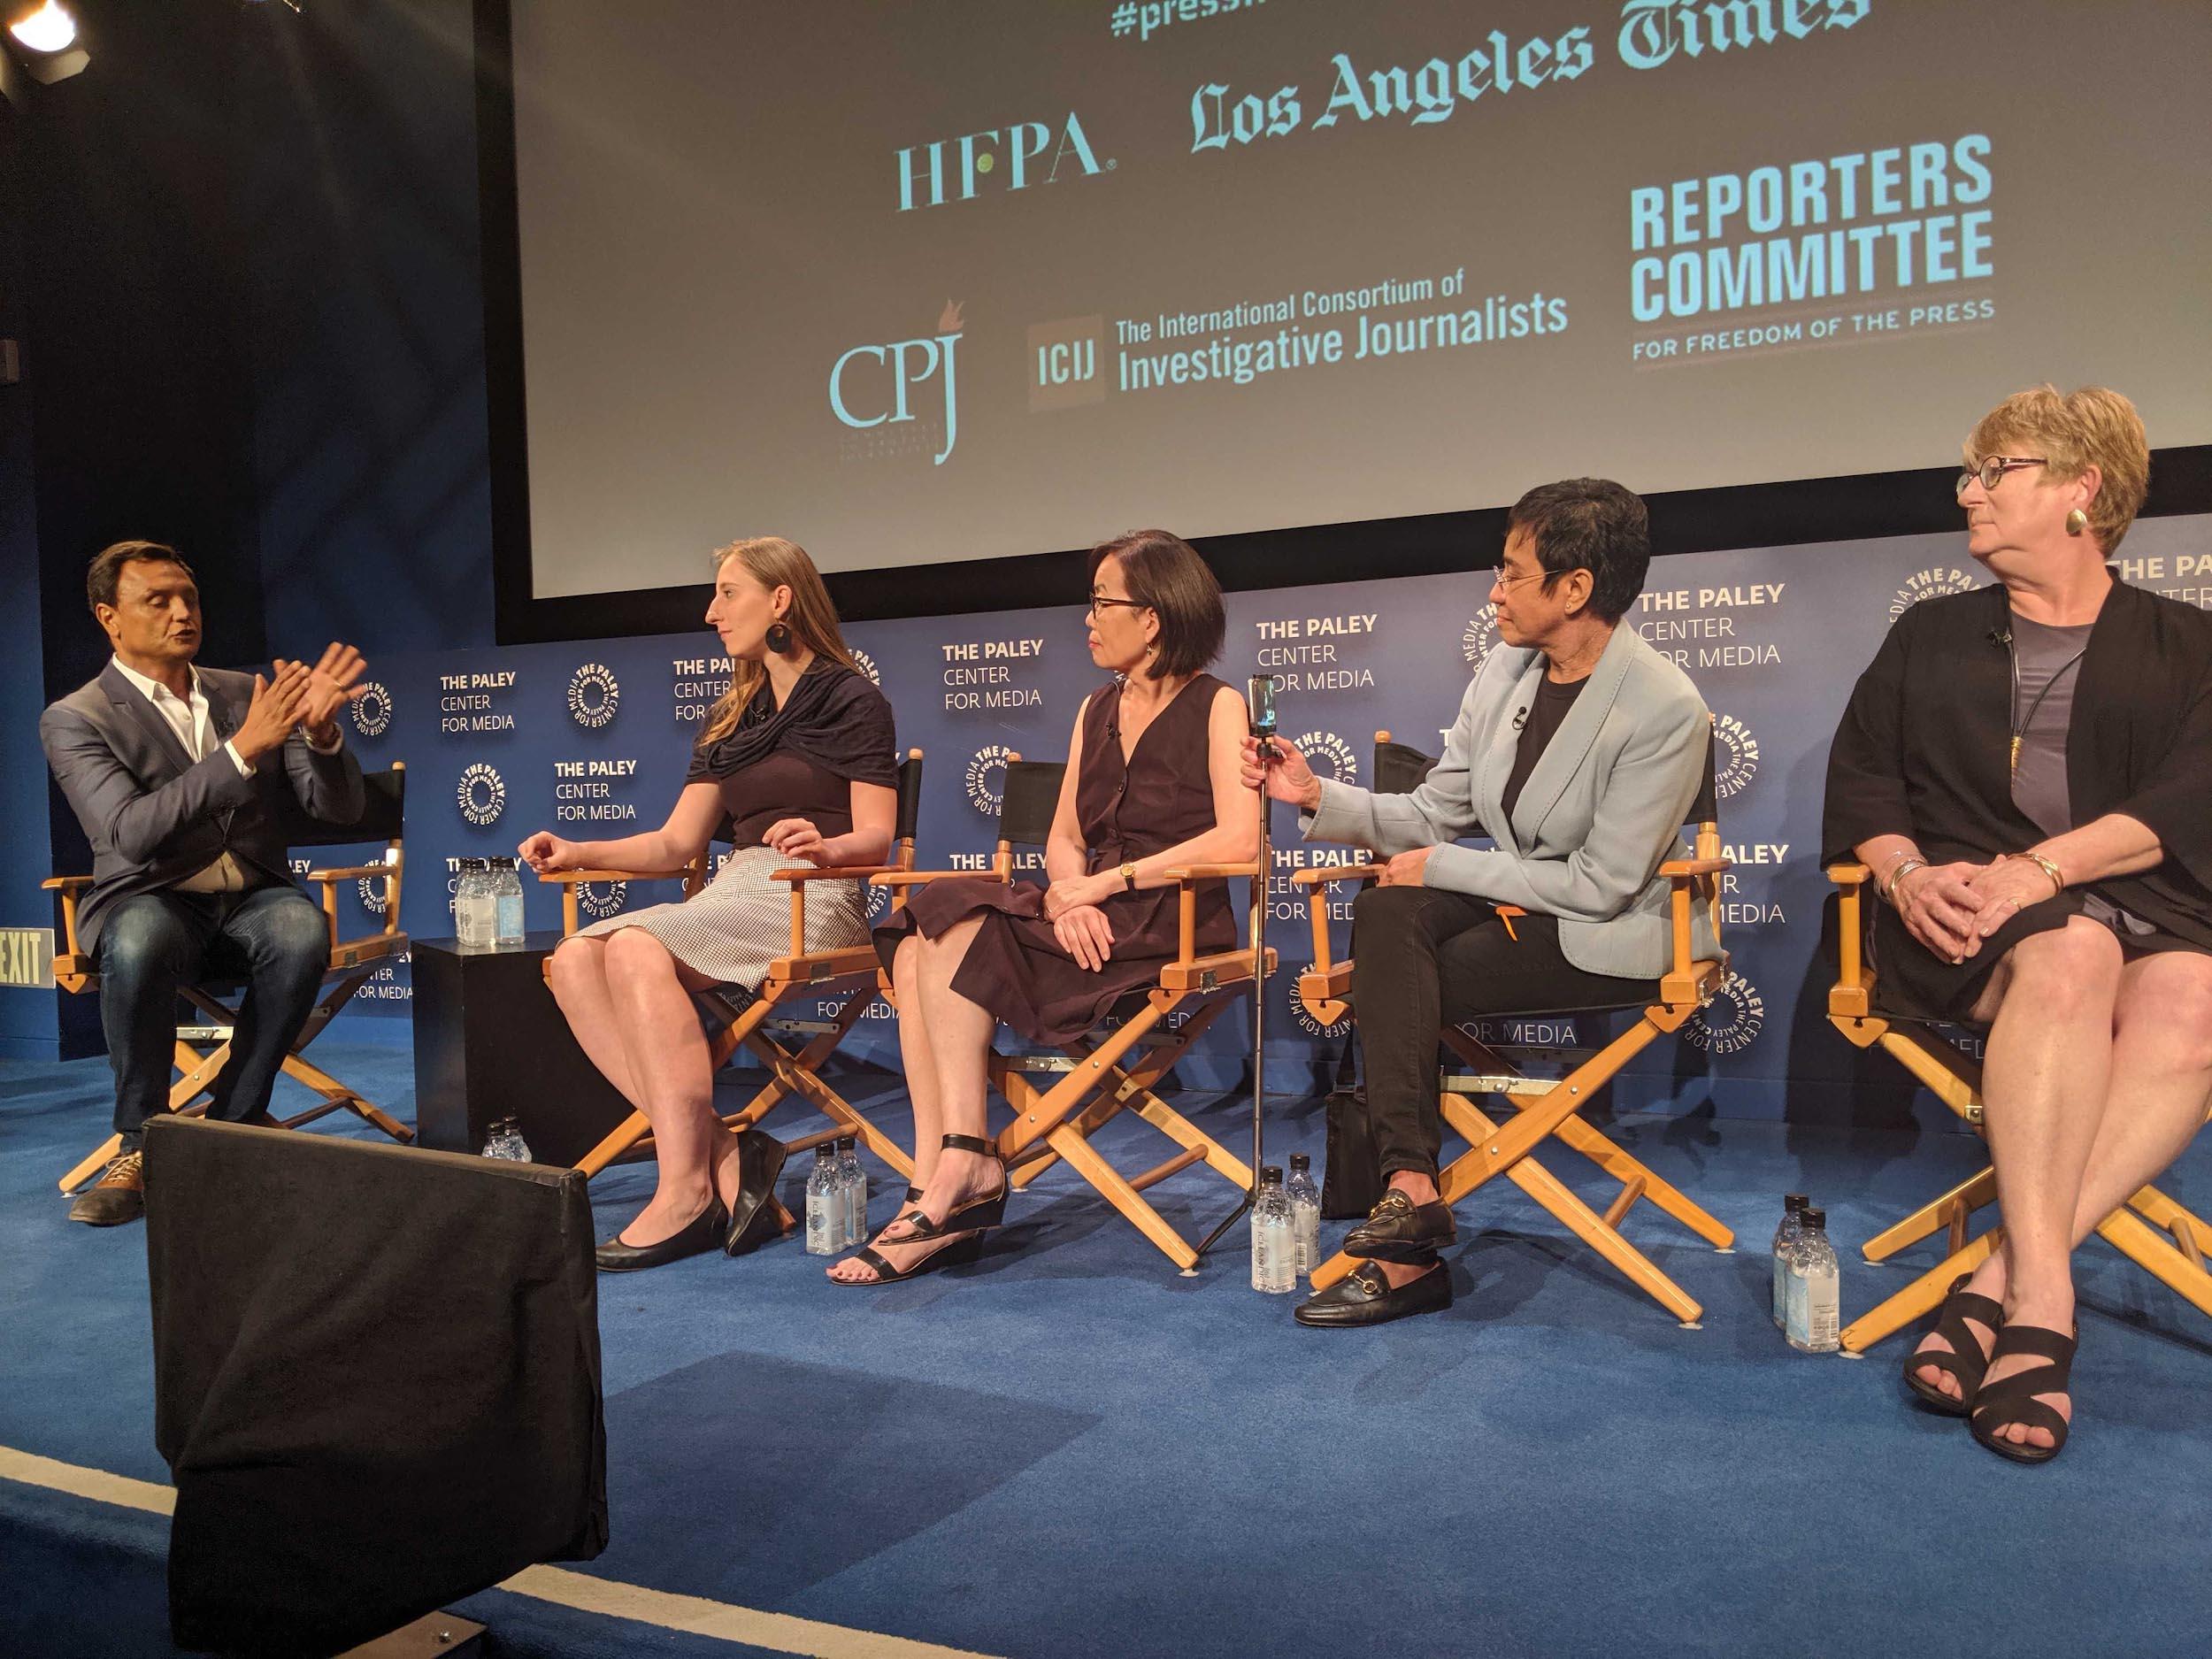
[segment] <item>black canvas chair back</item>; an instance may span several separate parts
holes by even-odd
[[[1025,761],[1017,758],[1007,762],[999,821],[999,840],[1011,845],[1041,846],[1046,844],[1056,810],[1066,768],[1064,763]]]

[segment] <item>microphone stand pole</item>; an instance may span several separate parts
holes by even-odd
[[[1252,1184],[1237,1206],[1195,1248],[1201,1258],[1239,1220],[1256,1207],[1263,1158],[1264,1048],[1267,968],[1264,936],[1271,886],[1271,853],[1270,841],[1270,800],[1264,780],[1257,791],[1258,872],[1252,883],[1248,934],[1254,965],[1252,986]],[[1253,733],[1257,740],[1263,770],[1275,764],[1272,683],[1267,680],[1265,694],[1261,693],[1262,677],[1254,676]],[[1263,694],[1266,711],[1263,721],[1259,712]]]

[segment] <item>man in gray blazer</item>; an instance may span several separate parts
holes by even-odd
[[[201,632],[198,594],[190,570],[170,547],[126,541],[96,555],[88,574],[88,599],[115,653],[101,675],[46,709],[39,725],[45,757],[94,849],[93,879],[79,909],[79,941],[99,964],[102,1019],[117,1087],[114,1123],[123,1150],[70,1211],[72,1220],[111,1226],[143,1214],[138,1135],[147,1118],[166,1108],[178,989],[215,965],[247,979],[228,1059],[213,1083],[211,1118],[263,1122],[276,1074],[313,1004],[328,957],[327,930],[319,909],[289,875],[286,829],[300,814],[341,826],[358,819],[365,805],[361,772],[334,720],[364,669],[358,651],[334,643],[315,666],[279,659],[272,678],[195,667]]]
[[[1641,590],[1650,555],[1646,512],[1640,498],[1611,480],[1576,479],[1532,489],[1515,505],[1492,592],[1500,640],[1467,690],[1440,763],[1414,793],[1389,796],[1316,777],[1294,747],[1280,738],[1268,766],[1248,740],[1245,780],[1300,807],[1307,839],[1354,843],[1389,857],[1386,875],[1355,902],[1353,993],[1365,1068],[1367,1108],[1388,1191],[1344,1247],[1365,1265],[1295,1310],[1302,1324],[1364,1325],[1450,1305],[1450,1278],[1436,1252],[1456,1236],[1436,1184],[1442,1129],[1436,1098],[1438,1033],[1444,1025],[1502,1014],[1616,1005],[1650,998],[1670,964],[1669,883],[1655,872],[1673,854],[1708,764],[1709,714],[1687,675],[1622,623]],[[1701,907],[1694,911],[1693,944],[1701,956],[1717,950]],[[1493,849],[1457,844],[1478,834],[1494,840]]]

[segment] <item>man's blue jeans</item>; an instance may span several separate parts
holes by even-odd
[[[274,1079],[314,1003],[328,959],[328,929],[320,910],[297,887],[273,884],[235,894],[193,894],[167,890],[134,895],[115,905],[102,926],[99,942],[102,1019],[117,1087],[114,1125],[127,1152],[137,1149],[140,1129],[148,1118],[166,1110],[171,1085],[179,988],[212,978],[242,978],[248,987],[235,1018],[231,1054],[212,1084],[209,1118],[237,1121],[265,1114]]]

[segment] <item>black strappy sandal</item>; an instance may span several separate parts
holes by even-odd
[[[1989,1363],[2008,1356],[2026,1356],[2047,1361],[1982,1386],[1969,1424],[1974,1439],[1989,1450],[2016,1463],[2040,1464],[2055,1458],[2066,1444],[2070,1425],[2056,1409],[2034,1397],[2042,1394],[2070,1394],[2070,1367],[2078,1348],[2078,1333],[2068,1335],[2047,1328],[2014,1324],[2000,1329]],[[2047,1430],[2055,1442],[2049,1448],[1999,1440],[1999,1431],[2017,1425]]]
[[[1902,1369],[1903,1380],[1909,1389],[1934,1411],[1954,1417],[1969,1417],[1991,1360],[1965,1324],[1971,1317],[1995,1333],[2004,1325],[2001,1305],[1993,1299],[1964,1290],[1970,1277],[1962,1275],[1955,1280],[1939,1310],[1937,1321],[1930,1333],[1942,1338],[1950,1345],[1951,1352],[1916,1351],[1907,1357]],[[1951,1377],[1960,1386],[1961,1397],[1954,1399],[1915,1374],[1923,1368],[1932,1368]]]
[[[979,1232],[944,1244],[903,1270],[898,1269],[872,1247],[863,1247],[845,1260],[858,1261],[869,1266],[876,1277],[865,1281],[830,1277],[830,1282],[845,1287],[864,1288],[885,1285],[916,1277],[940,1268],[972,1264],[980,1258],[984,1239]],[[895,1241],[899,1244],[922,1241],[911,1238]]]
[[[972,1202],[949,1213],[941,1221],[933,1223],[918,1207],[918,1197],[910,1187],[910,1194],[917,1206],[900,1214],[884,1231],[904,1223],[910,1228],[902,1236],[887,1241],[896,1245],[948,1237],[962,1233],[984,1231],[1002,1226],[1010,1186],[1002,1163],[1000,1188],[995,1194]],[[995,1147],[986,1138],[949,1133],[941,1137],[941,1148],[969,1151],[995,1157]]]

